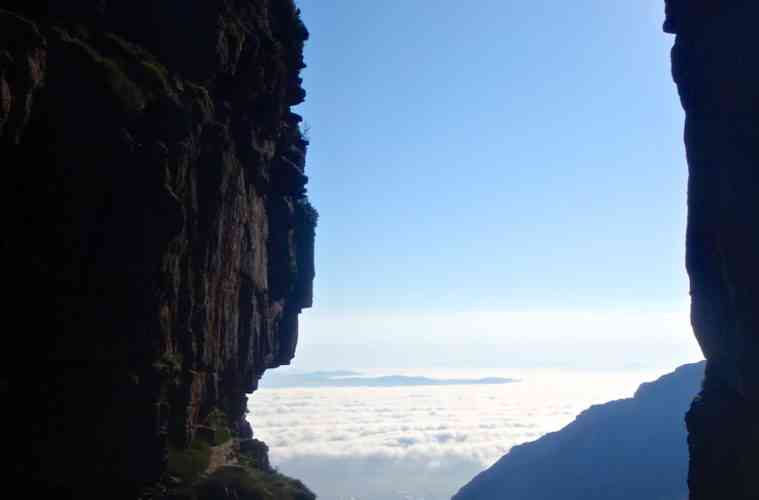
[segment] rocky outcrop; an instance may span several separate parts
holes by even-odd
[[[298,129],[301,118],[290,109],[305,99],[300,77],[303,44],[308,35],[292,0],[210,0],[199,2],[138,0],[14,1],[0,2],[0,150],[4,277],[6,321],[0,383],[4,398],[3,423],[12,445],[25,452],[14,457],[11,475],[60,493],[100,491],[110,498],[132,498],[164,476],[171,457],[178,456],[200,438],[250,438],[251,431],[245,419],[246,394],[254,391],[264,370],[291,361],[298,341],[298,313],[312,302],[315,213],[306,196],[305,154],[308,143]]]
[[[739,499],[759,498],[759,485],[755,474],[759,464],[759,267],[755,262],[759,249],[759,232],[755,218],[759,203],[759,55],[755,49],[759,36],[755,30],[759,15],[759,4],[746,0],[668,0],[665,30],[677,35],[672,54],[673,73],[686,114],[685,137],[689,165],[687,249],[687,269],[690,277],[692,302],[691,317],[695,333],[708,362],[704,387],[688,413],[690,460],[689,482],[692,500]]]
[[[596,405],[584,411],[571,423],[559,431],[548,434],[533,442],[517,446],[492,466],[478,475],[454,496],[454,500],[632,500],[684,500],[687,496],[687,438],[682,416],[703,381],[704,362],[683,366],[653,382],[642,384],[633,397]]]

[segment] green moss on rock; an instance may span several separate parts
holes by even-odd
[[[169,445],[167,471],[169,475],[176,477],[186,484],[192,483],[198,480],[207,469],[210,463],[211,451],[210,445],[202,439],[195,439],[189,448],[183,450]]]
[[[88,60],[93,70],[90,74],[99,75],[105,89],[119,101],[123,110],[131,114],[143,111],[149,103],[168,98],[174,101],[178,99],[171,83],[170,71],[146,50],[111,33],[92,35],[87,34],[86,27],[77,25],[69,28],[58,26],[52,30],[60,41],[69,49],[79,54],[84,60]]]
[[[173,93],[169,80],[169,74],[167,69],[158,62],[149,60],[139,62],[139,67],[145,78],[146,83],[153,89],[168,95]]]
[[[101,80],[110,94],[116,98],[125,112],[134,113],[143,110],[146,104],[146,96],[137,84],[129,78],[122,68],[115,60],[104,57],[88,43],[81,39],[72,36],[62,28],[58,27],[53,30],[57,35],[66,48],[79,55],[80,60],[88,61],[93,71],[89,73]]]
[[[162,374],[169,375],[173,375],[181,371],[182,363],[182,358],[181,354],[167,351],[157,360],[153,363],[153,367]]]
[[[239,461],[241,464],[249,467],[266,471],[272,471],[268,456],[268,446],[262,441],[255,439],[240,440],[240,450]]]
[[[220,468],[199,484],[193,496],[193,500],[215,500],[229,498],[236,498],[240,500],[316,500],[316,495],[312,492],[301,482],[283,475],[277,472],[271,472],[240,466],[229,466]]]
[[[217,446],[222,444],[232,439],[232,434],[230,429],[227,415],[222,411],[218,409],[214,409],[209,415],[207,419],[208,420],[208,424],[212,431],[211,437],[213,446]]]
[[[131,43],[112,33],[106,33],[99,41],[98,46],[102,47],[102,51],[122,66],[131,79],[137,84],[150,100],[154,100],[164,96],[174,96],[174,92],[170,83],[169,73],[165,66],[158,61],[152,54],[138,45]]]

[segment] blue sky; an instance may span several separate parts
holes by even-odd
[[[684,266],[686,164],[682,139],[682,115],[668,65],[672,38],[661,32],[662,0],[523,0],[437,1],[298,0],[311,36],[306,47],[307,68],[303,74],[308,100],[298,108],[311,130],[308,163],[310,196],[318,209],[316,307],[304,315],[297,365],[334,367],[335,347],[359,365],[407,364],[398,353],[433,342],[442,346],[437,362],[466,338],[471,318],[493,318],[482,360],[496,346],[524,342],[521,354],[564,342],[592,345],[592,339],[610,339],[609,316],[623,322],[642,313],[652,319],[647,328],[653,350],[665,343],[672,363],[699,357],[687,325],[688,286]],[[539,318],[559,314],[559,320],[525,327],[524,314]],[[555,327],[588,315],[606,317],[569,325],[570,336]],[[469,343],[471,364],[477,364],[477,348]],[[352,353],[348,336],[364,354]],[[395,318],[384,327],[376,318]],[[607,355],[600,346],[594,357]],[[524,337],[544,339],[532,344]],[[559,350],[550,359],[562,359]]]

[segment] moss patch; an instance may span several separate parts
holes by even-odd
[[[135,44],[131,43],[112,33],[107,33],[99,40],[99,44],[110,57],[121,65],[129,76],[141,89],[149,99],[156,99],[162,96],[173,96],[174,92],[170,83],[169,73],[167,69],[147,51]]]
[[[184,450],[169,446],[169,451],[167,471],[170,475],[179,478],[184,483],[192,483],[199,479],[202,474],[207,470],[210,462],[211,452],[210,445],[203,440],[197,439],[193,441],[190,447]]]
[[[85,26],[76,25],[66,28],[58,26],[52,30],[66,46],[84,56],[96,69],[96,73],[100,73],[110,94],[117,98],[125,111],[132,113],[143,111],[149,103],[167,98],[176,102],[178,98],[173,88],[169,71],[155,57],[138,45],[129,42],[112,33],[89,33]]]
[[[262,441],[255,439],[248,439],[250,440],[245,440],[240,443],[240,449],[239,462],[243,465],[248,467],[265,471],[272,471],[268,457],[268,446]]]
[[[151,88],[156,92],[170,95],[172,91],[169,81],[169,74],[167,69],[159,63],[155,61],[141,61],[139,67],[146,83]]]
[[[197,101],[199,107],[209,113],[212,107],[212,102],[207,88],[203,86],[188,80],[182,82],[187,94],[194,100]]]
[[[181,373],[182,365],[182,358],[181,354],[167,351],[157,360],[153,363],[153,367],[162,377],[169,378],[177,377]]]
[[[132,113],[141,111],[145,107],[146,97],[137,84],[131,80],[116,61],[104,57],[88,43],[81,39],[73,37],[61,28],[54,28],[54,32],[59,36],[61,41],[67,45],[69,49],[79,53],[84,59],[89,61],[96,74],[100,75],[112,95],[118,99],[124,111]]]
[[[212,431],[212,444],[216,446],[220,445],[232,439],[232,434],[229,426],[227,414],[218,409],[214,409],[207,417],[208,424]]]
[[[234,491],[240,500],[313,500],[317,497],[301,482],[275,472],[268,472],[246,467],[233,467],[224,467],[219,469],[197,486],[195,500],[211,500],[224,497],[225,492]]]

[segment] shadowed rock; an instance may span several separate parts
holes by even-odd
[[[299,311],[312,303],[314,212],[305,195],[304,157],[308,144],[299,131],[300,117],[290,110],[304,99],[300,76],[303,44],[308,35],[291,0],[191,1],[168,0],[39,2],[10,0],[0,4],[0,164],[5,175],[1,184],[4,278],[9,296],[4,308],[18,327],[8,328],[0,377],[5,405],[3,428],[19,430],[8,439],[24,453],[14,457],[9,474],[62,495],[97,491],[109,498],[132,498],[164,473],[168,456],[177,456],[205,431],[205,439],[251,434],[245,422],[246,397],[266,369],[291,361],[297,344]]]
[[[755,261],[759,251],[759,233],[756,222],[759,200],[759,56],[756,50],[758,41],[759,4],[749,0],[702,1],[668,0],[665,30],[678,34],[672,51],[672,70],[686,115],[685,136],[689,167],[686,257],[692,298],[691,317],[695,334],[708,361],[704,388],[687,415],[691,456],[689,480],[692,500],[759,498],[759,485],[755,472],[759,466],[759,307],[759,268]]]

